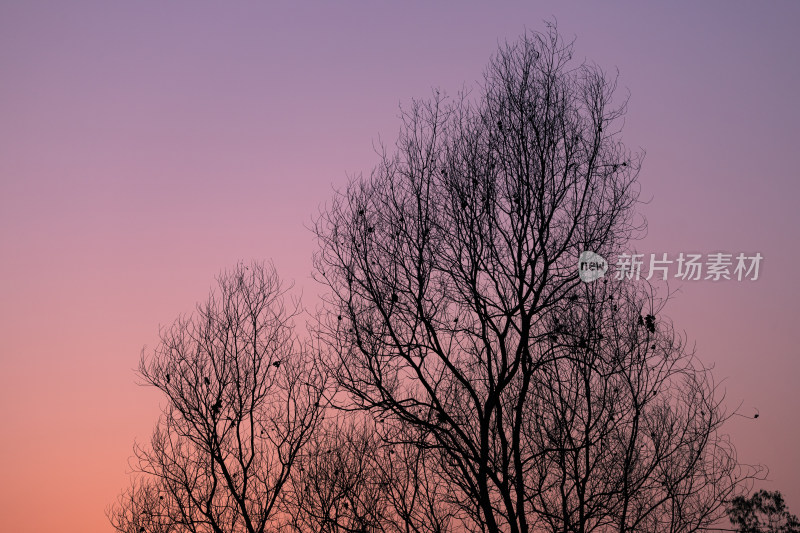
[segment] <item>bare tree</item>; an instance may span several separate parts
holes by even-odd
[[[321,533],[367,533],[389,531],[391,527],[384,490],[385,486],[375,467],[379,444],[374,433],[365,425],[357,425],[354,420],[336,418],[329,421],[315,433],[292,477],[294,500],[291,506],[294,530],[299,531],[317,531]]]
[[[405,110],[396,152],[386,152],[369,179],[355,179],[318,218],[315,228],[321,247],[314,261],[319,278],[330,288],[327,319],[319,327],[332,349],[329,369],[350,397],[344,407],[363,410],[406,430],[382,436],[400,445],[411,432],[418,448],[428,451],[424,468],[448,482],[463,530],[522,533],[543,528],[554,531],[692,531],[719,516],[719,496],[731,494],[740,483],[732,448],[718,431],[725,417],[710,377],[665,325],[656,327],[655,311],[638,316],[654,301],[619,284],[607,284],[599,296],[578,279],[577,258],[584,249],[609,257],[622,250],[644,223],[636,223],[637,179],[642,156],[628,152],[619,138],[626,102],[614,102],[615,84],[597,65],[572,62],[573,49],[551,26],[546,34],[526,34],[518,43],[504,46],[490,62],[478,95],[465,94],[452,101],[437,93]],[[593,314],[617,293],[619,310]],[[593,331],[586,325],[602,318]]]
[[[419,428],[399,423],[390,418],[377,421],[375,432],[381,442],[379,453],[375,454],[377,467],[392,514],[397,532],[432,533],[461,532],[464,521],[470,515],[461,509],[457,491],[446,477],[441,475],[441,470],[431,466],[442,459],[439,453],[425,445],[426,440],[419,432]]]
[[[416,439],[402,438],[397,434],[405,428],[397,428],[391,441],[385,437],[387,430],[385,421],[376,422],[351,413],[340,413],[316,432],[292,477],[294,500],[291,505],[294,529],[298,531],[318,531],[322,533],[372,533],[383,532],[450,533],[455,523],[453,506],[448,504],[452,497],[447,484],[431,469],[425,467],[426,459],[430,454],[419,445]]]
[[[234,532],[260,533],[273,530],[282,520],[288,483],[299,454],[309,440],[322,412],[319,405],[324,383],[312,356],[296,337],[291,323],[298,307],[285,307],[284,290],[272,265],[255,263],[238,267],[219,276],[217,288],[192,316],[179,318],[171,327],[161,330],[161,342],[152,353],[143,353],[138,371],[146,384],[159,388],[168,400],[149,446],[137,446],[134,468],[139,475],[132,488],[109,513],[118,531],[129,532],[138,525],[141,531]]]
[[[112,525],[117,531],[127,533],[141,533],[145,532],[158,533],[169,533],[190,530],[181,527],[180,518],[170,506],[170,502],[164,496],[165,492],[161,489],[155,479],[134,479],[132,484],[119,498],[117,504],[111,507],[107,514]]]

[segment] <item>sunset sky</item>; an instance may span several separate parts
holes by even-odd
[[[153,390],[138,386],[134,370],[142,348],[156,344],[159,329],[205,298],[216,274],[240,260],[270,259],[311,308],[321,289],[310,277],[315,240],[307,227],[335,190],[377,163],[376,143],[392,144],[400,127],[399,106],[430,95],[435,86],[451,95],[478,82],[497,45],[557,19],[560,33],[575,41],[577,55],[619,74],[620,94],[631,94],[622,138],[630,148],[646,150],[640,183],[649,232],[635,247],[643,253],[762,254],[758,281],[688,281],[669,284],[676,292],[666,311],[725,390],[727,408],[758,419],[734,417],[728,427],[742,462],[768,465],[771,475],[760,487],[782,491],[791,510],[800,514],[800,323],[800,238],[800,171],[796,158],[800,149],[800,2],[571,2],[456,3],[99,1],[49,2],[19,1],[0,2],[0,514],[0,531],[82,533],[111,531],[103,511],[127,485],[132,444],[148,440],[163,401]]]

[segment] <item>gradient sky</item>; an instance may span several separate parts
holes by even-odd
[[[148,440],[162,400],[152,390],[137,386],[133,370],[144,345],[153,346],[159,329],[205,297],[216,273],[240,260],[270,259],[312,306],[320,288],[309,278],[314,242],[307,226],[335,188],[378,162],[372,144],[380,139],[391,145],[399,128],[398,105],[438,87],[451,93],[476,82],[499,42],[516,39],[525,29],[543,30],[543,19],[556,18],[562,35],[577,38],[576,53],[620,74],[620,88],[631,93],[623,140],[647,152],[640,179],[650,233],[635,246],[642,252],[760,252],[764,257],[758,282],[685,282],[665,311],[688,337],[726,391],[728,407],[749,415],[759,409],[760,419],[735,418],[728,427],[742,461],[770,466],[767,488],[781,490],[794,513],[800,513],[800,350],[798,346],[799,192],[798,149],[800,114],[800,2],[542,3],[381,3],[353,2],[302,4],[255,2],[7,1],[0,2],[0,410],[0,530],[19,533],[50,531],[90,533],[111,531],[103,511],[128,484],[128,460],[134,440]]]

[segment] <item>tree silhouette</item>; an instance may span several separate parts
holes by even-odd
[[[390,519],[387,501],[383,494],[385,485],[376,469],[375,455],[380,447],[373,433],[365,426],[345,420],[333,420],[320,427],[313,437],[293,475],[295,501],[292,506],[294,528],[298,531],[317,531],[321,533],[367,532],[384,531]]]
[[[693,531],[713,523],[723,512],[721,500],[744,489],[756,471],[739,469],[733,449],[719,430],[726,417],[709,372],[685,349],[650,294],[617,280],[584,284],[578,279],[577,258],[584,249],[609,257],[623,249],[644,223],[636,223],[637,181],[642,155],[629,153],[619,138],[626,102],[614,103],[615,83],[597,65],[572,63],[573,48],[551,26],[546,34],[527,34],[517,43],[504,46],[490,63],[478,95],[464,94],[451,101],[437,92],[430,101],[417,101],[402,114],[403,124],[395,152],[383,150],[381,163],[368,179],[355,179],[315,221],[320,250],[314,260],[319,279],[331,289],[319,333],[331,348],[327,366],[348,396],[340,406],[367,412],[402,432],[378,429],[383,440],[401,445],[410,441],[430,453],[424,464],[427,474],[448,482],[453,495],[446,500],[465,531],[526,533],[530,531]]]
[[[664,304],[645,283],[610,276],[587,284],[579,280],[577,259],[584,250],[611,257],[625,250],[645,226],[635,211],[642,154],[630,152],[620,140],[626,102],[616,97],[616,81],[594,64],[573,62],[573,48],[551,25],[545,33],[527,33],[518,42],[502,47],[490,62],[479,90],[448,98],[439,93],[406,109],[395,151],[383,149],[381,162],[368,179],[354,179],[314,221],[320,248],[314,259],[317,277],[329,290],[309,341],[300,342],[291,323],[299,308],[285,308],[284,290],[272,266],[255,263],[221,275],[207,302],[162,331],[160,345],[140,358],[139,375],[164,393],[167,403],[149,446],[136,446],[133,483],[108,514],[118,532],[244,532],[405,533],[654,532],[689,532],[707,529],[726,513],[723,502],[731,501],[746,511],[730,520],[750,520],[748,501],[740,499],[761,470],[740,465],[722,426],[729,417],[713,377],[662,313]]]
[[[284,307],[284,290],[272,265],[252,263],[222,274],[208,299],[192,316],[179,318],[171,327],[161,330],[161,343],[152,353],[143,353],[138,372],[145,383],[161,390],[168,401],[148,447],[137,446],[134,468],[139,475],[134,484],[109,513],[113,525],[121,532],[145,531],[240,532],[259,533],[273,530],[281,519],[291,472],[304,445],[308,442],[321,416],[320,402],[324,381],[312,357],[296,337],[291,322],[297,308]]]
[[[155,479],[147,479],[139,478],[133,480],[132,485],[120,497],[117,503],[107,513],[112,526],[118,531],[126,533],[172,533],[180,531],[190,531],[190,529],[180,527],[181,522],[176,510],[170,506],[170,501],[164,497],[165,492]]]
[[[327,533],[363,532],[367,533],[415,531],[421,533],[450,533],[458,521],[453,511],[451,490],[427,463],[432,454],[417,445],[416,441],[401,438],[395,432],[395,442],[389,442],[380,435],[386,435],[386,429],[379,431],[376,426],[386,424],[348,413],[341,413],[320,427],[305,450],[293,475],[293,501],[289,507],[293,516],[292,525],[295,531],[316,531]]]
[[[743,533],[800,533],[800,521],[797,516],[790,513],[787,508],[780,491],[772,491],[760,490],[749,497],[739,496],[733,498],[727,511],[731,524],[736,527],[736,531]]]

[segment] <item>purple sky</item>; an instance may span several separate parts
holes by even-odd
[[[159,324],[167,324],[205,297],[216,273],[241,259],[270,259],[312,306],[319,288],[309,277],[314,241],[306,227],[334,190],[378,161],[372,145],[380,139],[391,145],[399,128],[398,105],[439,87],[451,94],[477,81],[498,44],[555,17],[563,35],[577,38],[576,54],[620,74],[620,88],[631,95],[623,137],[629,146],[647,151],[640,179],[650,234],[635,246],[644,253],[762,253],[759,281],[685,282],[666,310],[726,390],[728,408],[761,413],[759,420],[736,419],[728,426],[742,461],[770,466],[768,488],[781,490],[794,513],[800,513],[798,296],[800,172],[797,165],[800,81],[800,2],[544,3],[395,3],[390,7],[358,2],[295,5],[248,2],[62,2],[4,1],[0,6],[0,399],[3,415],[0,455],[0,530],[21,533],[47,531],[91,533],[111,530],[102,512],[127,485],[127,462],[134,440],[146,441],[157,418],[160,397],[136,384],[133,369],[143,346],[155,343]]]

